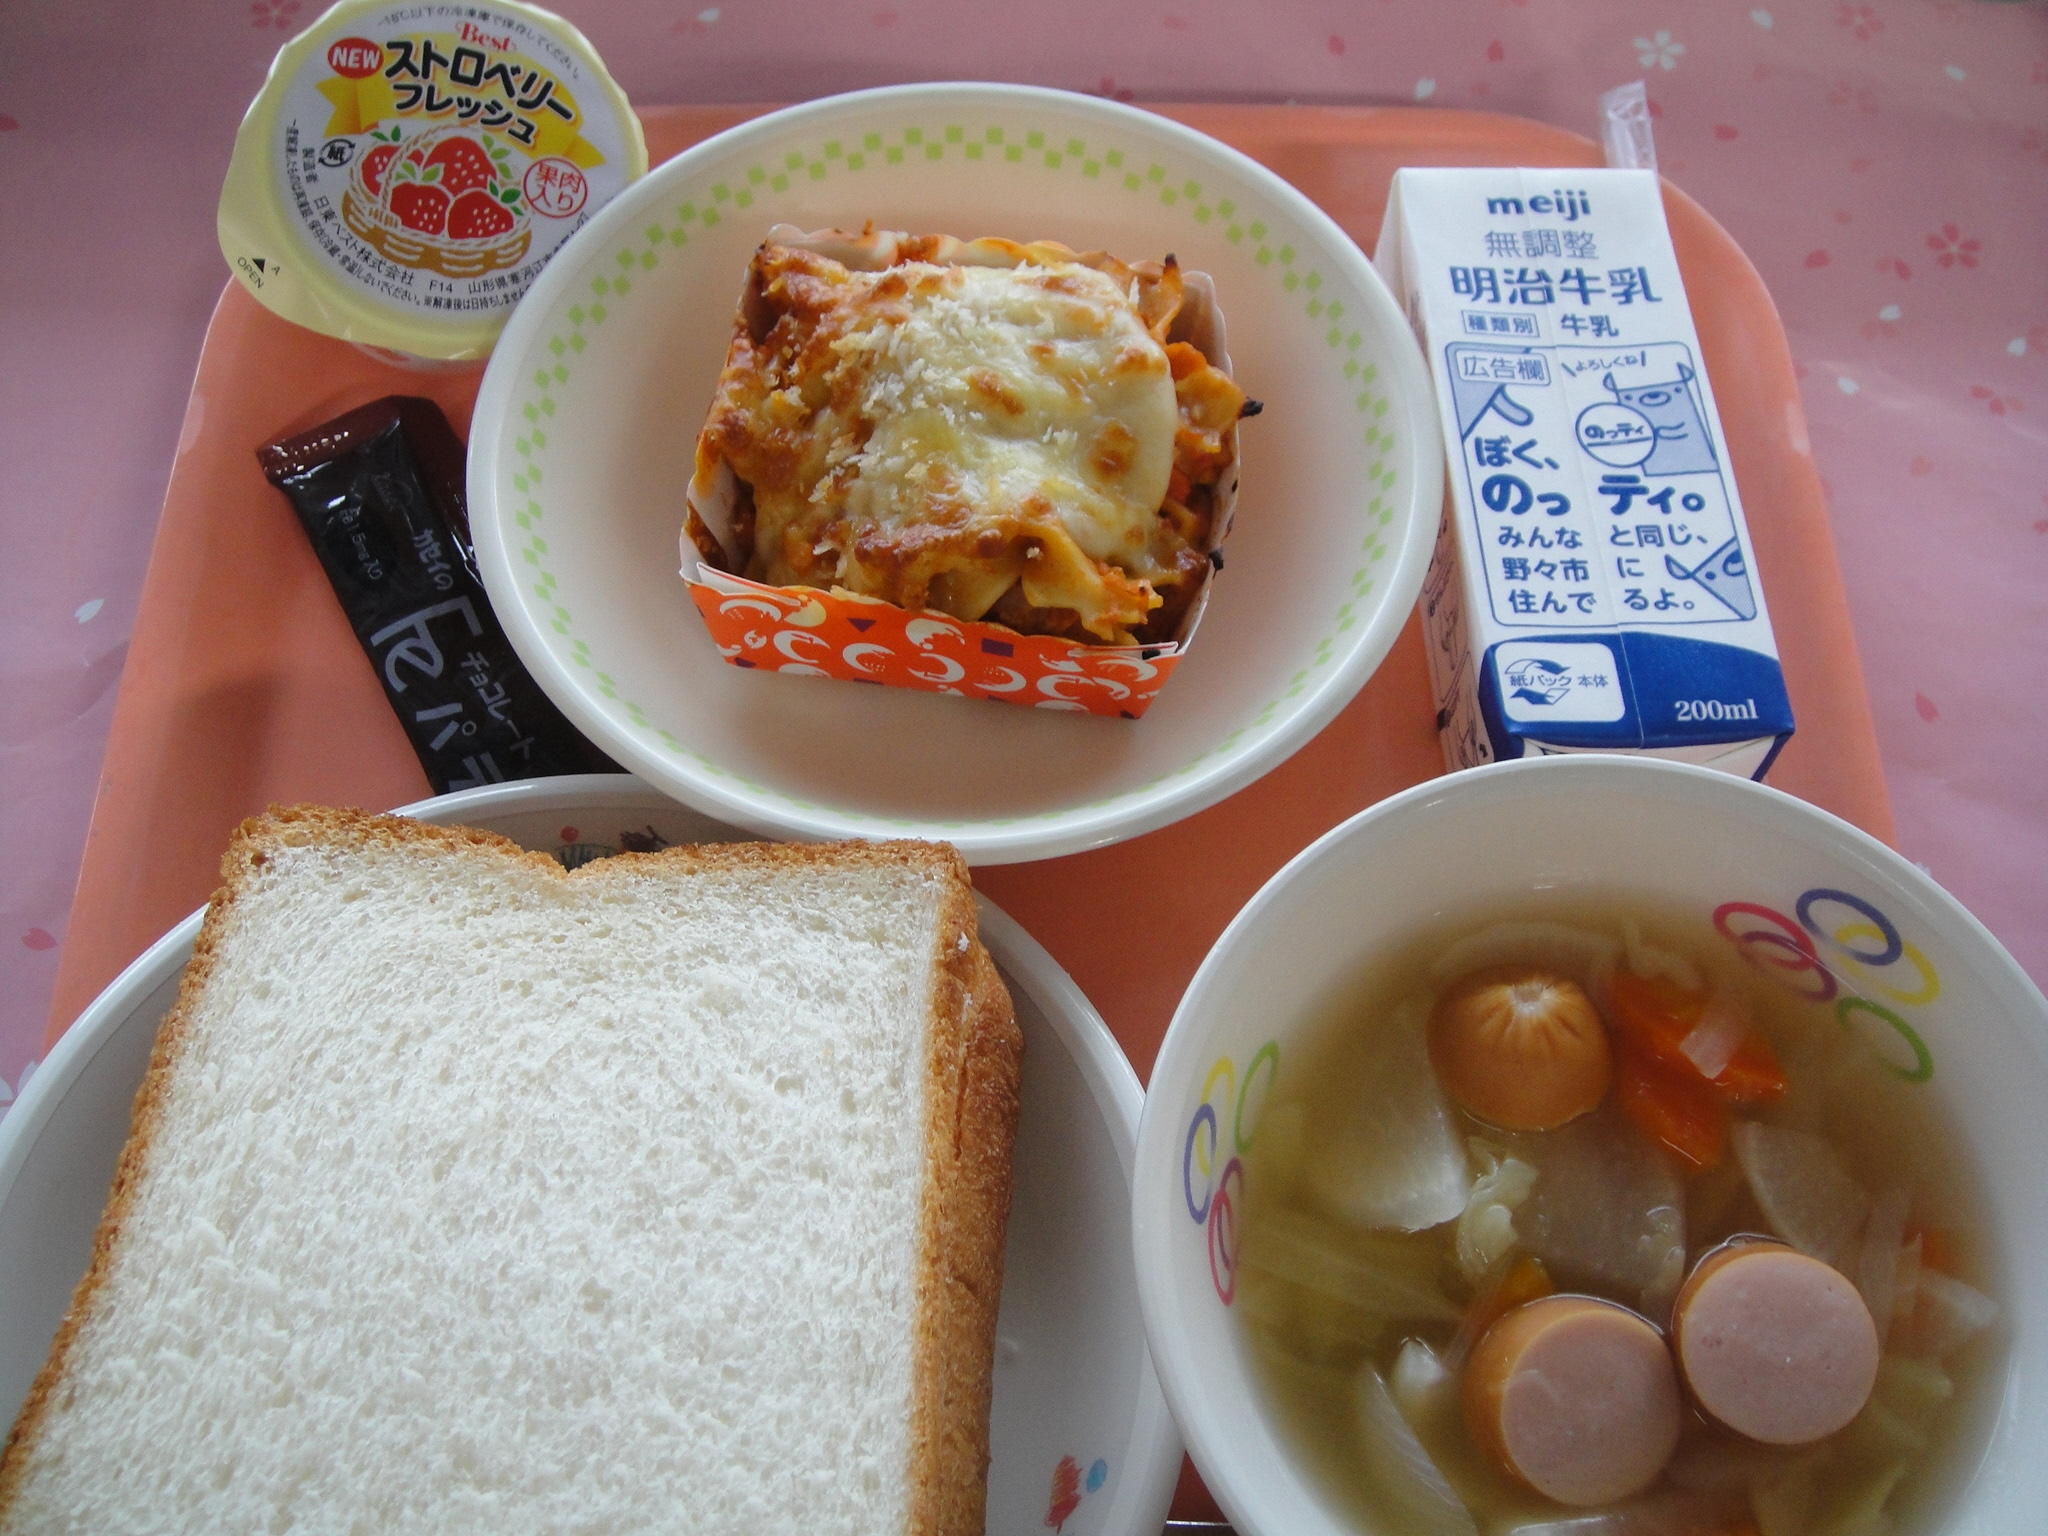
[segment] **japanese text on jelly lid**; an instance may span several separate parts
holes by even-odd
[[[237,277],[262,303],[285,318],[326,334],[431,358],[460,359],[486,356],[511,309],[560,245],[648,166],[640,125],[625,97],[577,29],[546,11],[511,0],[453,3],[448,0],[342,0],[280,52],[239,130],[219,212],[221,247]]]

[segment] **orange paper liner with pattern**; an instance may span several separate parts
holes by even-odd
[[[773,587],[701,566],[686,586],[724,660],[738,667],[890,686],[1126,719],[1140,718],[1177,665],[1185,643],[1150,646],[1088,646],[1058,637],[1025,635],[985,621],[967,621],[931,611],[913,613],[894,604],[840,590]]]

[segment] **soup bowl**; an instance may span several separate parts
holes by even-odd
[[[1701,952],[1725,944],[1794,997],[1786,1006],[1870,1052],[1881,1076],[1926,1096],[1982,1198],[1984,1284],[2003,1309],[1958,1395],[1959,1428],[1904,1529],[1947,1532],[2048,1530],[2048,1290],[2027,1280],[2048,1257],[2048,1209],[2038,1171],[2048,1166],[2048,1003],[1997,941],[1928,875],[1858,829],[1779,791],[1704,769],[1641,759],[1585,755],[1498,765],[1438,779],[1385,801],[1329,832],[1278,873],[1222,934],[1184,995],[1151,1074],[1137,1150],[1132,1226],[1142,1311],[1162,1385],[1200,1472],[1238,1530],[1250,1536],[1323,1536],[1379,1530],[1323,1483],[1269,1397],[1236,1308],[1247,1163],[1267,1100],[1302,1080],[1316,1024],[1368,964],[1432,927],[1517,904],[1629,893],[1696,928]]]

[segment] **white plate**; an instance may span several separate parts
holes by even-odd
[[[477,556],[496,611],[532,674],[572,721],[645,780],[708,813],[764,833],[800,838],[905,835],[948,839],[976,864],[1035,859],[1103,845],[1179,820],[1253,781],[1302,746],[1356,694],[1391,647],[1417,597],[1440,512],[1442,449],[1429,381],[1407,324],[1363,253],[1309,200],[1243,155],[1161,117],[1094,98],[1012,86],[932,84],[833,97],[746,123],[672,159],[616,199],[557,255],[514,314],[494,353],[471,423],[469,490]],[[865,220],[909,231],[1054,239],[1135,259],[1167,254],[1214,276],[1239,383],[1267,407],[1242,429],[1243,483],[1222,575],[1190,654],[1142,721],[1126,722],[736,668],[721,661],[676,573],[684,491],[751,252],[773,223],[860,228]]]
[[[1129,1177],[1143,1092],[1131,1068],[1092,1005],[1046,952],[997,908],[980,901],[981,934],[1010,987],[1027,1045],[995,1380],[988,1530],[1042,1535],[1061,1460],[1073,1458],[1083,1497],[1063,1529],[1068,1533],[1157,1533],[1163,1524],[1183,1452],[1151,1366],[1138,1310],[1129,1229]],[[87,1258],[160,1018],[173,1002],[203,914],[193,914],[131,965],[62,1037],[0,1128],[0,1423],[10,1424],[42,1363]],[[427,822],[487,827],[532,848],[615,844],[620,830],[651,828],[672,842],[731,840],[743,835],[675,804],[634,779],[608,775],[529,781],[440,797],[402,810]]]

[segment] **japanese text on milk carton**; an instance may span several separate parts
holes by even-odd
[[[1586,751],[1647,752],[1760,778],[1794,726],[1748,535],[1653,172],[1628,170],[1403,169],[1396,174],[1375,261],[1406,309],[1430,361],[1450,456],[1446,505],[1422,605],[1440,733],[1452,768],[1532,755]]]

